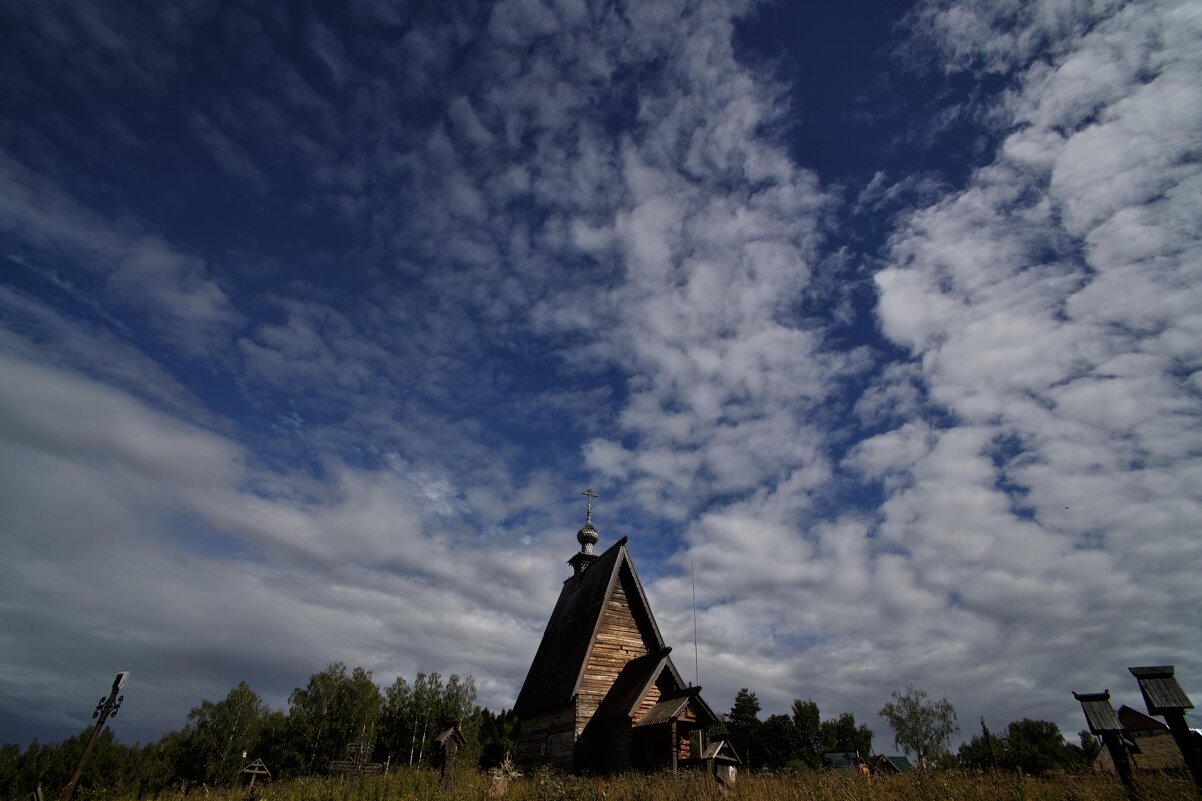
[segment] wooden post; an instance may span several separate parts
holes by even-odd
[[[447,721],[445,729],[434,738],[434,742],[442,748],[440,759],[441,764],[440,787],[444,792],[448,792],[452,789],[454,763],[457,752],[461,746],[466,745],[466,740],[458,726],[458,721]]]
[[[670,762],[671,772],[676,773],[678,770],[678,754],[677,731],[677,721],[673,719],[670,725],[670,736],[671,758]]]
[[[1129,798],[1136,801],[1139,797],[1134,774],[1134,769],[1129,750],[1120,733],[1116,732],[1104,732],[1101,736],[1102,740],[1110,755]]]
[[[1125,741],[1123,728],[1110,702],[1110,695],[1107,689],[1100,693],[1091,693],[1081,694],[1073,692],[1074,697],[1080,702],[1091,734],[1100,736],[1110,755],[1130,801],[1138,801],[1140,797],[1127,745]]]
[[[1162,666],[1130,667],[1129,671],[1137,680],[1149,714],[1163,716],[1186,765],[1190,772],[1197,787],[1202,791],[1202,746],[1186,724],[1184,710],[1194,708],[1192,703],[1174,676],[1175,670],[1173,665]]]
[[[1191,732],[1186,722],[1183,710],[1166,710],[1163,715],[1169,727],[1171,733],[1198,788],[1202,790],[1202,749],[1199,745],[1199,738]]]
[[[115,716],[123,701],[123,695],[118,695],[129,675],[129,670],[118,674],[114,680],[109,696],[100,700],[93,714],[97,721],[93,728],[89,739],[71,776],[60,797],[60,801],[69,801],[80,778],[83,770],[99,736],[110,717]]]

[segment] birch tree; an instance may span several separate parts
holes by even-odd
[[[920,767],[928,767],[937,759],[947,754],[952,736],[959,732],[955,711],[947,697],[931,700],[925,691],[910,684],[904,688],[896,687],[891,691],[891,699],[878,713],[887,720],[895,735],[894,745],[915,756]]]

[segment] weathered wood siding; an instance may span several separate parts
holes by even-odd
[[[521,722],[518,738],[516,761],[521,766],[551,765],[560,769],[569,771],[574,769],[574,749],[576,738],[576,713],[574,705],[568,704],[559,709],[529,718]]]
[[[576,746],[576,766],[578,770],[599,774],[627,771],[631,768],[631,726],[623,721],[602,721],[594,720],[579,739]]]
[[[580,734],[613,684],[619,673],[630,660],[648,653],[649,644],[654,643],[647,621],[637,621],[630,606],[630,596],[637,593],[629,570],[624,564],[603,613],[593,648],[582,678],[578,696],[576,730]]]
[[[633,717],[633,722],[637,723],[645,713],[659,702],[665,691],[669,691],[671,683],[670,678],[666,675],[667,671],[664,671],[657,679],[655,683],[648,692],[646,696],[635,711]]]

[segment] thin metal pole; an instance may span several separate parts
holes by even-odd
[[[695,685],[699,686],[699,657],[698,636],[696,595],[695,580],[695,561],[691,559],[692,594],[693,606],[694,628],[695,662]]]

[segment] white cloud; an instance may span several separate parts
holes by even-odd
[[[1178,222],[1202,214],[1197,166],[1187,154],[1199,142],[1194,90],[1201,19],[1187,4],[1155,3],[1057,13],[1042,3],[1028,24],[1015,26],[1007,8],[962,10],[927,4],[918,20],[947,52],[950,68],[1015,69],[1019,88],[1003,101],[1009,117],[1007,136],[993,164],[978,169],[964,189],[905,218],[892,239],[892,264],[877,274],[880,324],[888,337],[909,348],[921,364],[925,391],[952,416],[930,449],[912,447],[914,422],[861,444],[851,463],[874,476],[908,464],[909,481],[887,484],[881,535],[912,554],[908,566],[930,587],[957,595],[956,607],[999,627],[1028,667],[1011,672],[1018,706],[1042,697],[1065,710],[1061,723],[1069,731],[1076,714],[1064,698],[1047,696],[1051,688],[1103,686],[1153,652],[1192,671],[1199,641],[1179,627],[1197,604],[1197,549],[1182,517],[1201,498],[1197,390],[1182,381],[1202,357],[1193,335],[1201,244],[1196,231]],[[985,36],[999,25],[1012,31],[1000,41]]]
[[[340,47],[316,27],[307,70],[270,46],[272,23],[230,11],[225,30],[262,46],[265,82],[197,110],[194,125],[227,171],[294,176],[309,220],[337,217],[329,232],[354,244],[321,246],[244,298],[218,263],[72,197],[69,171],[53,180],[5,156],[0,226],[25,248],[75,266],[73,300],[103,299],[96,318],[132,309],[193,354],[207,347],[250,412],[203,415],[166,358],[129,344],[89,366],[91,327],[47,308],[5,332],[1,482],[21,536],[5,538],[5,593],[34,596],[43,585],[70,589],[31,620],[4,620],[26,652],[4,669],[42,705],[52,693],[29,677],[48,664],[74,687],[134,654],[160,719],[140,718],[145,731],[179,725],[186,708],[256,670],[273,701],[333,658],[377,669],[377,678],[428,668],[475,673],[493,707],[511,703],[557,589],[580,517],[564,482],[601,481],[596,519],[606,538],[628,533],[660,622],[678,648],[692,636],[687,562],[697,562],[703,683],[716,708],[747,685],[775,712],[797,696],[872,722],[892,683],[913,680],[963,709],[1056,719],[1075,731],[1065,689],[1107,685],[1105,663],[1176,662],[1188,672],[1199,641],[1180,625],[1198,599],[1190,574],[1200,555],[1187,533],[1200,512],[1198,214],[1195,22],[1189,4],[1137,6],[922,4],[911,19],[912,43],[945,68],[1007,72],[1011,90],[945,118],[1004,125],[999,153],[956,189],[931,176],[879,175],[856,201],[860,211],[907,204],[875,282],[881,332],[911,356],[902,362],[835,342],[827,330],[855,257],[832,256],[824,238],[840,226],[836,198],[775,139],[784,93],[733,56],[733,20],[748,4],[661,2],[618,7],[519,0],[494,5],[484,31],[448,10],[437,26],[420,14],[394,48]],[[96,663],[73,665],[64,646],[93,628],[104,632]],[[174,689],[161,679],[182,653],[198,666]],[[427,123],[407,116],[430,93],[443,98]]]
[[[22,647],[8,652],[8,677],[44,670],[61,682],[38,691],[19,681],[3,687],[5,699],[31,714],[40,704],[60,709],[60,693],[85,689],[96,675],[134,665],[139,683],[130,687],[130,722],[142,735],[179,725],[189,706],[234,684],[247,671],[267,674],[272,684],[260,688],[280,704],[292,683],[336,658],[366,665],[381,677],[423,669],[458,670],[490,678],[493,706],[511,701],[523,660],[537,639],[534,622],[553,601],[558,552],[516,550],[510,537],[491,542],[464,535],[459,521],[473,511],[445,498],[458,492],[408,465],[383,473],[331,465],[335,480],[329,485],[261,471],[241,446],[217,434],[153,411],[126,394],[72,373],[4,355],[0,369],[9,379],[0,391],[0,462],[6,519],[3,582],[6,598],[40,598],[34,607],[6,605],[3,627]],[[185,656],[193,665],[185,675],[166,667]],[[302,493],[268,492],[274,484]],[[37,627],[54,637],[28,636]]]

